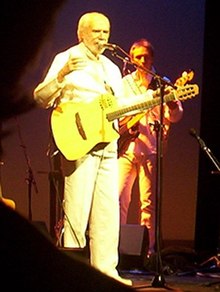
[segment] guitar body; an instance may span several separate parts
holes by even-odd
[[[106,113],[113,109],[115,106],[116,102],[113,96],[109,95],[103,95],[95,99],[91,102],[87,103],[79,103],[69,102],[58,105],[53,111],[51,117],[51,127],[56,145],[67,160],[76,160],[80,158],[90,151],[93,147],[99,143],[109,143],[120,136],[114,128],[113,122],[109,122],[106,118]]]

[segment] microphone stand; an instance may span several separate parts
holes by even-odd
[[[215,174],[220,174],[220,164],[219,162],[212,152],[206,145],[204,141],[199,136],[196,132],[194,128],[191,128],[189,132],[190,134],[191,135],[196,138],[202,150],[205,152],[212,162],[217,169],[217,171],[213,171],[210,173]]]
[[[177,88],[175,85],[166,78],[164,78],[160,76],[151,70],[148,69],[143,66],[137,64],[131,61],[130,58],[129,54],[119,46],[117,45],[115,45],[109,44],[109,48],[107,45],[105,49],[109,50],[112,55],[112,56],[116,57],[125,63],[132,65],[135,69],[140,69],[150,74],[157,80],[159,80],[159,84],[167,85],[170,86],[175,89]],[[117,50],[121,51],[126,57],[122,56],[117,53]]]
[[[33,184],[36,193],[38,193],[38,190],[31,166],[30,159],[28,156],[27,152],[26,147],[24,144],[21,133],[19,125],[17,118],[16,119],[17,125],[19,138],[21,143],[20,145],[23,149],[24,154],[27,165],[27,170],[28,176],[26,179],[26,180],[28,187],[28,218],[31,222],[32,220],[32,210],[31,206],[32,192],[32,186]]]
[[[155,73],[142,66],[140,66],[130,61],[130,57],[128,53],[126,53],[123,49],[116,45],[112,45],[114,49],[110,49],[112,55],[133,66],[137,69],[138,68],[145,71],[145,72],[150,74],[156,79],[160,93],[159,91],[161,101],[160,106],[160,118],[159,122],[155,120],[154,128],[156,132],[157,142],[157,157],[156,186],[156,219],[155,223],[156,227],[155,233],[156,251],[156,273],[151,283],[152,287],[159,288],[166,288],[171,289],[166,286],[165,279],[163,272],[163,267],[162,263],[160,242],[161,236],[161,208],[162,186],[162,175],[163,141],[163,126],[164,112],[163,108],[164,98],[164,93],[165,85],[168,85],[175,89],[177,88],[170,81],[163,78]],[[117,49],[127,56],[123,57],[117,53]]]
[[[201,148],[206,154],[212,162],[216,168],[218,170],[216,171],[211,171],[211,174],[215,174],[220,175],[220,163],[209,148],[207,146],[202,138],[197,134],[195,129],[193,128],[192,127],[189,131],[189,134],[195,138],[198,142]],[[215,262],[215,267],[216,267],[220,268],[220,254],[218,251],[217,255],[210,258],[201,264],[202,265],[204,266],[207,263],[213,261]],[[220,281],[214,281],[216,282],[211,282],[206,285],[209,286],[216,285],[220,283]]]
[[[157,147],[157,156],[156,187],[156,213],[155,220],[156,229],[155,233],[156,249],[156,273],[152,281],[152,287],[159,287],[166,288],[165,282],[165,278],[163,272],[163,266],[162,262],[160,242],[161,238],[161,214],[162,192],[162,187],[163,183],[162,178],[163,178],[162,174],[163,164],[163,127],[164,109],[163,105],[164,99],[164,92],[165,84],[161,82],[161,78],[157,78],[157,82],[160,89],[160,97],[161,101],[160,108],[160,120],[154,122],[154,130],[156,131]]]

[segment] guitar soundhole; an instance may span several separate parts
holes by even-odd
[[[75,115],[75,119],[78,131],[81,136],[84,140],[87,140],[87,137],[82,125],[81,120],[79,113],[76,113]]]

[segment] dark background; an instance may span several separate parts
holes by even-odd
[[[206,1],[206,8],[205,29],[204,36],[204,53],[202,91],[201,125],[201,134],[200,136],[205,138],[205,142],[208,149],[200,148],[199,158],[198,187],[197,208],[195,240],[195,245],[198,250],[205,250],[216,251],[216,246],[219,252],[220,244],[220,217],[219,213],[220,207],[220,177],[212,160],[219,162],[220,156],[220,143],[218,136],[220,124],[219,113],[220,104],[219,97],[219,91],[220,77],[219,70],[220,60],[219,53],[220,45],[216,42],[217,30],[216,32],[217,20],[217,16],[214,12],[216,8],[211,1]]]
[[[164,239],[191,242],[199,249],[216,249],[219,235],[219,176],[211,174],[211,170],[216,170],[209,158],[196,141],[189,133],[189,129],[194,128],[218,159],[220,157],[218,136],[219,120],[218,110],[219,106],[218,95],[219,75],[217,71],[219,67],[219,53],[216,37],[216,26],[217,18],[213,17],[214,6],[209,1],[181,0],[175,1],[163,0],[89,1],[81,1],[34,1],[8,2],[4,14],[5,23],[3,33],[4,38],[2,60],[2,100],[1,115],[4,116],[3,129],[11,133],[2,140],[3,148],[2,186],[4,195],[15,200],[18,212],[28,218],[31,210],[34,220],[45,221],[49,229],[50,223],[51,201],[54,195],[50,188],[50,161],[47,155],[47,151],[50,140],[49,129],[50,110],[46,111],[32,107],[32,93],[35,86],[40,82],[55,54],[77,42],[76,28],[79,17],[87,11],[100,11],[109,16],[112,24],[110,42],[117,44],[127,51],[134,40],[144,37],[150,40],[155,48],[155,67],[162,76],[168,76],[174,83],[184,70],[192,68],[196,72],[192,83],[197,83],[200,88],[200,94],[191,100],[184,101],[184,118],[172,127],[167,151],[164,157],[164,168],[162,178],[163,186],[161,194],[162,206],[162,234]],[[137,203],[134,198],[129,220],[134,224],[137,220]],[[20,106],[9,103],[10,98],[25,100]],[[37,188],[29,182],[31,168]],[[122,61],[110,56],[122,69]],[[14,112],[16,117],[7,116],[7,112]],[[134,197],[138,192],[134,188]]]

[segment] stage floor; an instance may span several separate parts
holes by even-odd
[[[208,273],[197,273],[190,275],[163,275],[137,270],[125,271],[121,271],[120,273],[124,278],[131,279],[133,284],[132,287],[135,291],[145,292],[154,291],[166,291],[168,290],[182,292],[180,291],[187,292],[200,292],[220,291],[220,272]]]
[[[161,265],[157,265],[158,261],[158,254],[152,255],[148,261],[143,261],[142,257],[137,257],[125,255],[120,255],[120,259],[118,269],[120,275],[124,278],[132,280],[132,288],[136,291],[144,292],[157,291],[166,291],[168,290],[182,292],[200,292],[220,291],[220,260],[218,256],[205,257],[205,261],[199,258],[189,249],[175,249],[171,248],[162,252],[162,261]],[[64,252],[71,256],[77,257],[88,263],[88,258],[87,251],[74,251],[63,249]],[[183,251],[186,253],[174,253],[174,251]],[[162,273],[157,272],[160,266]],[[167,253],[167,250],[172,251],[172,252]]]
[[[191,248],[183,246],[169,246],[161,250],[160,257],[158,253],[153,254],[148,258],[141,255],[137,256],[121,254],[118,268],[122,277],[131,279],[133,284],[132,287],[137,291],[164,291],[168,290],[190,292],[220,291],[220,255],[213,252],[196,252]]]

